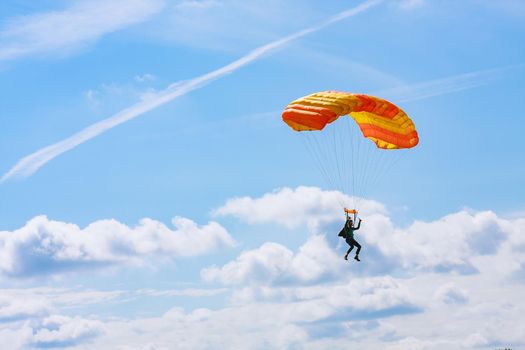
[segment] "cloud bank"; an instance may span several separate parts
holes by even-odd
[[[416,221],[406,227],[396,227],[389,217],[385,207],[380,203],[368,200],[362,202],[361,216],[365,219],[361,231],[357,232],[358,241],[362,240],[366,246],[371,259],[367,265],[367,273],[384,273],[388,272],[425,270],[440,273],[454,272],[464,274],[476,273],[477,269],[474,258],[494,255],[503,250],[523,249],[524,240],[518,231],[525,231],[524,220],[506,220],[489,211],[476,212],[465,210],[428,222]],[[273,223],[292,229],[303,225],[309,227],[312,232],[325,235],[332,244],[344,222],[338,196],[345,196],[337,191],[323,191],[319,188],[301,186],[294,189],[284,188],[256,197],[244,197],[230,199],[222,206],[212,211],[215,216],[231,216],[250,224]],[[263,257],[271,251],[282,257],[283,261],[290,261],[291,255],[284,247],[278,248],[269,246],[259,250],[257,258],[247,253],[240,259],[247,264],[252,261],[278,260]],[[241,262],[223,267],[225,274]],[[509,261],[516,273],[523,271]]]
[[[303,348],[308,349],[344,348],[389,349],[466,349],[519,348],[525,346],[525,307],[521,301],[525,289],[525,217],[506,219],[492,212],[464,210],[429,221],[416,221],[404,227],[394,225],[383,205],[374,202],[356,238],[363,244],[361,263],[343,261],[344,246],[336,247],[329,239],[330,234],[335,236],[343,218],[326,216],[332,205],[321,205],[319,211],[312,211],[309,202],[337,203],[333,192],[311,187],[284,188],[254,197],[231,199],[216,210],[218,217],[231,216],[239,219],[241,227],[236,230],[246,245],[253,226],[278,225],[284,234],[310,226],[312,232],[295,248],[274,241],[245,247],[244,251],[229,250],[234,256],[210,266],[209,260],[203,262],[200,272],[201,282],[192,281],[190,289],[91,290],[80,287],[59,289],[55,288],[2,289],[0,303],[0,335],[16,349],[35,347],[69,347],[107,349],[169,349],[175,347],[182,349],[232,348],[255,349]],[[171,244],[199,237],[205,232],[223,245],[231,248],[220,224],[200,226],[185,218],[171,229],[151,220],[131,228],[117,222],[100,221],[81,229],[72,224],[52,222],[44,217],[38,217],[20,229],[2,233],[2,257],[13,256],[13,266],[26,266],[21,261],[32,258],[30,252],[47,252],[48,259],[66,263],[91,259],[107,266],[149,256],[199,254],[216,249],[207,247],[179,250],[184,244]],[[31,272],[46,276],[50,271],[40,270],[6,269],[3,261],[4,281],[17,281]],[[97,315],[97,311],[117,303],[123,305],[128,314]],[[284,214],[267,209],[289,203],[308,203]],[[249,216],[240,203],[249,206],[256,220],[248,220]],[[92,251],[88,236],[100,246],[99,252]],[[162,307],[152,314],[150,308],[152,299]],[[24,253],[14,254],[7,247],[25,248]],[[296,221],[297,216],[309,217],[317,224],[311,225],[308,220]],[[214,307],[202,307],[208,299]],[[19,244],[32,240],[33,244]]]
[[[50,220],[44,216],[39,216],[32,219],[19,229],[12,231],[0,231],[0,274],[12,277],[28,277],[88,268],[105,267],[115,264],[141,264],[149,257],[159,257],[178,258],[195,256],[209,253],[222,248],[235,246],[235,241],[220,224],[213,222],[200,226],[188,219],[176,216],[172,222],[174,229],[168,227],[162,223],[151,219],[142,219],[136,227],[130,227],[115,220],[99,220],[82,229],[74,224]]]

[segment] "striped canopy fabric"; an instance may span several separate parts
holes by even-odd
[[[419,141],[418,135],[413,122],[402,109],[387,101],[373,96],[334,91],[326,91],[312,94],[298,99],[292,102],[287,106],[282,115],[283,121],[295,131],[320,131],[328,124],[334,121],[341,116],[349,115],[355,120],[364,136],[374,142],[380,149],[400,149],[411,148],[417,145]]]

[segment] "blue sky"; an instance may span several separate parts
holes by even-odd
[[[370,1],[222,1],[218,0],[48,1],[7,1],[0,3],[0,283],[0,334],[19,348],[131,349],[214,348],[345,348],[349,344],[370,349],[492,348],[524,345],[523,302],[525,267],[525,207],[522,100],[525,93],[525,5],[520,1],[446,1],[412,0]],[[280,119],[283,107],[298,97],[324,89],[374,94],[400,105],[416,123],[421,143],[409,152],[360,200],[364,221],[359,237],[364,247],[360,265],[343,261],[345,246],[336,236],[343,219],[338,202],[353,193],[339,193],[326,182],[300,141]],[[446,322],[452,324],[437,335],[432,329]]]

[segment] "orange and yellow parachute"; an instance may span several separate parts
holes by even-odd
[[[283,121],[296,131],[309,131],[322,130],[327,124],[331,123],[340,117],[348,114],[355,120],[364,136],[374,142],[378,148],[387,149],[396,149],[411,148],[417,145],[419,141],[418,135],[414,124],[404,111],[393,104],[380,98],[367,95],[333,91],[325,91],[312,94],[298,99],[292,102],[287,106],[282,115]]]
[[[291,102],[282,113],[282,119],[291,128],[298,133],[305,142],[305,148],[309,151],[329,186],[351,196],[351,202],[339,203],[344,207],[357,207],[360,199],[368,195],[368,190],[387,174],[403,153],[403,150],[412,148],[419,143],[418,133],[413,122],[402,109],[383,99],[367,95],[333,91],[314,93]],[[349,114],[350,118],[338,118]],[[395,152],[389,152],[385,150],[398,150]]]

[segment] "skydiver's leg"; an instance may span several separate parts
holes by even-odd
[[[357,248],[356,252],[356,256],[358,256],[361,250],[361,246],[358,242],[354,240],[353,244],[354,242],[354,244]]]
[[[346,241],[349,246],[350,246],[345,256],[345,260],[347,260],[347,258],[350,252],[353,250],[354,246],[353,242],[349,239],[346,240]]]
[[[354,258],[355,260],[360,261],[359,257],[360,249],[361,251],[361,246],[357,241],[353,240],[353,244],[357,247],[356,254]]]

